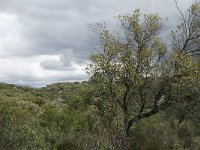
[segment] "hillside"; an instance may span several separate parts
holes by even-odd
[[[68,110],[68,99],[72,100],[75,95],[78,96],[78,91],[85,83],[61,83],[50,85],[44,88],[39,88],[39,89],[28,87],[22,87],[10,84],[0,83],[0,114],[1,112],[0,121],[0,135],[1,133],[0,142],[0,149],[47,149],[55,147],[54,144],[56,144],[59,136],[61,135],[59,130],[61,123],[63,130],[67,130],[69,124],[64,124],[65,119],[70,122],[72,116],[72,120],[74,116],[70,114],[66,114]],[[69,116],[70,118],[64,118]]]
[[[0,114],[1,112],[0,121],[0,149],[8,150],[37,149],[56,149],[60,150],[79,149],[104,149],[104,144],[106,139],[103,138],[106,133],[99,131],[99,126],[103,126],[98,123],[98,118],[95,114],[95,107],[90,104],[89,99],[90,92],[86,92],[89,88],[89,82],[84,82],[80,83],[77,82],[73,83],[60,83],[49,85],[43,88],[37,88],[24,87],[8,84],[0,83]],[[200,124],[198,120],[197,121],[189,115],[186,119],[180,121],[180,111],[170,109],[170,110],[145,120],[135,125],[132,131],[134,133],[132,137],[132,143],[135,149],[154,149],[199,149],[200,147],[199,143],[200,135],[198,128]]]

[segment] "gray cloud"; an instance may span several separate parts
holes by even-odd
[[[0,77],[0,81],[13,82],[23,81],[27,84],[32,84],[32,79],[39,84],[40,78],[39,79],[36,72],[32,77],[25,71],[21,73],[8,70],[5,75],[3,68],[15,62],[9,58],[16,57],[19,63],[18,66],[20,66],[21,60],[25,60],[35,58],[34,61],[30,61],[30,67],[34,71],[38,71],[49,80],[45,82],[54,82],[71,79],[78,80],[87,79],[86,75],[82,73],[78,75],[74,75],[72,72],[79,68],[75,65],[84,65],[88,60],[88,55],[96,46],[98,42],[96,35],[88,29],[88,24],[98,22],[105,20],[112,26],[113,16],[132,12],[135,8],[140,8],[143,13],[150,12],[159,13],[161,16],[170,18],[165,30],[168,31],[169,27],[173,27],[177,24],[179,16],[174,4],[174,0],[126,0],[128,1],[120,0],[56,0],[1,0],[0,11],[0,18],[3,18],[7,24],[0,26],[0,59],[4,59],[7,63],[4,63],[5,65],[0,66],[1,72],[6,78]],[[180,8],[184,10],[188,7],[192,0],[180,0]],[[52,77],[48,71],[52,71]],[[62,72],[68,71],[67,75]],[[50,58],[56,56],[58,58]],[[16,78],[12,79],[14,75]]]
[[[63,67],[63,65],[60,61],[56,60],[52,60],[54,59],[50,60],[46,60],[40,63],[40,66],[44,69],[50,70],[54,70],[58,68]]]

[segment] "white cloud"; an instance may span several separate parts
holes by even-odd
[[[4,13],[0,13],[0,51],[0,57],[7,57],[17,55],[22,55],[26,53],[29,47],[29,43],[28,42],[22,34],[23,30],[23,25],[19,22],[18,17],[18,16],[14,14]]]
[[[83,69],[84,69],[85,66],[81,66],[77,64],[74,62],[72,62],[71,67],[70,65],[71,70],[49,70],[45,69],[41,67],[41,63],[43,62],[47,62],[50,60],[58,61],[60,56],[56,55],[55,56],[47,55],[40,55],[42,56],[33,57],[29,57],[21,59],[22,58],[16,57],[4,58],[0,59],[0,81],[2,81],[10,83],[21,84],[25,85],[42,86],[49,83],[53,82],[64,81],[71,81],[82,80],[87,79],[87,77]],[[37,83],[36,85],[34,84]]]

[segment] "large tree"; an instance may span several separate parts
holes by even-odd
[[[139,10],[135,10],[132,14],[123,15],[118,17],[121,27],[118,34],[116,34],[108,29],[105,24],[98,24],[95,30],[99,37],[101,44],[99,48],[99,51],[91,54],[90,59],[92,63],[88,66],[87,70],[91,77],[91,81],[94,86],[95,92],[92,103],[95,107],[95,114],[99,120],[99,124],[102,123],[102,134],[105,130],[104,138],[107,138],[107,142],[111,149],[128,149],[129,145],[128,144],[129,136],[132,126],[139,121],[154,115],[168,108],[173,105],[186,103],[185,102],[198,100],[199,96],[199,85],[200,81],[199,76],[199,62],[188,54],[199,52],[199,28],[199,9],[200,11],[199,3],[195,3],[188,11],[189,17],[187,23],[185,17],[183,16],[183,21],[176,31],[172,32],[172,38],[173,40],[171,48],[167,47],[165,43],[161,39],[159,35],[165,22],[165,21],[156,14],[148,14],[142,15]]]

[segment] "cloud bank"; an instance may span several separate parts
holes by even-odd
[[[78,81],[87,80],[87,76],[84,69],[88,61],[88,57],[91,51],[96,47],[98,40],[95,34],[88,29],[88,24],[105,21],[112,25],[113,17],[120,14],[130,13],[135,9],[140,8],[143,13],[158,13],[163,17],[170,17],[166,27],[167,29],[176,25],[180,19],[173,0],[125,0],[109,0],[111,1],[103,0],[38,0],[1,0],[0,11],[0,82],[4,82],[11,83],[34,86],[44,86],[51,83],[66,81]],[[191,4],[192,0],[181,0],[179,3],[181,9],[184,10]]]

